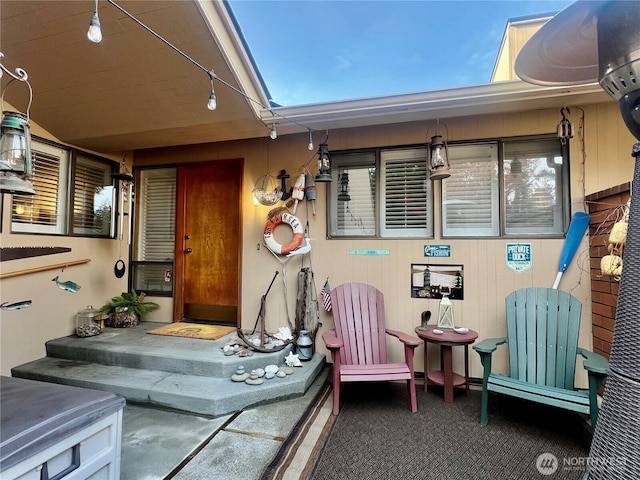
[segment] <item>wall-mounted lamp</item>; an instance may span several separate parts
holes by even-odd
[[[349,193],[349,181],[348,172],[344,171],[340,176],[340,191],[337,200],[343,202],[347,202],[351,200]]]
[[[315,178],[315,182],[332,182],[331,171],[330,154],[326,143],[320,143],[318,151],[318,173]]]
[[[32,89],[27,79],[28,75],[23,69],[17,68],[14,74],[4,67],[0,61],[0,78],[5,72],[12,77],[2,91],[1,100],[2,110],[4,106],[4,94],[7,87],[15,80],[24,82],[29,90],[29,101],[26,113],[3,111],[0,126],[0,193],[4,193],[28,195],[35,195],[35,190],[31,182],[33,163],[32,165],[31,142],[29,124],[29,111],[32,100]],[[5,56],[0,51],[0,60]]]
[[[95,0],[95,7],[93,16],[90,22],[90,25],[88,31],[87,36],[89,40],[95,43],[100,43],[102,40],[102,35],[100,23],[98,15],[98,0]]]
[[[574,134],[573,124],[571,122],[567,117],[566,119],[565,112],[570,115],[570,111],[568,107],[562,107],[560,111],[562,118],[557,127],[557,136],[560,141],[562,145],[566,145],[568,139],[573,138]]]

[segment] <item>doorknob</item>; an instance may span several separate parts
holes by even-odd
[[[185,253],[192,253],[192,248],[187,248],[185,251]]]
[[[188,240],[192,237],[189,235],[185,235],[185,239]]]

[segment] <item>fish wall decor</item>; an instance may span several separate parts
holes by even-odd
[[[72,292],[70,293],[75,293],[82,287],[76,283],[72,281],[65,281],[63,282],[59,281],[59,276],[56,276],[51,280],[55,282],[57,287],[65,291]]]
[[[0,305],[0,309],[10,311],[15,310],[19,310],[25,308],[31,307],[32,303],[32,300],[25,300],[23,301],[12,303],[5,302],[1,304]]]

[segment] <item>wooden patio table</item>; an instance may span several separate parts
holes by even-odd
[[[424,349],[424,370],[425,374],[424,391],[427,392],[427,384],[429,380],[435,384],[444,386],[444,401],[447,403],[453,403],[453,387],[465,386],[467,396],[469,396],[469,365],[468,346],[473,343],[477,339],[478,335],[476,331],[469,329],[467,333],[457,333],[451,329],[440,329],[443,333],[438,335],[432,331],[439,328],[434,325],[428,325],[428,330],[424,330],[420,327],[415,327],[415,332],[419,338],[425,340]],[[465,350],[465,368],[464,377],[453,372],[452,348],[455,346],[464,346]],[[427,346],[429,342],[440,346],[440,370],[428,372],[427,365]]]

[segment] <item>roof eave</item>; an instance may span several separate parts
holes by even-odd
[[[278,115],[291,121],[279,127],[279,133],[293,133],[302,131],[298,124],[321,130],[432,119],[440,119],[467,116],[533,110],[578,104],[601,103],[613,100],[596,83],[574,86],[544,87],[516,80],[488,84],[389,96],[287,107],[280,107],[271,109]],[[260,113],[263,122],[272,119],[272,113],[264,108]]]

